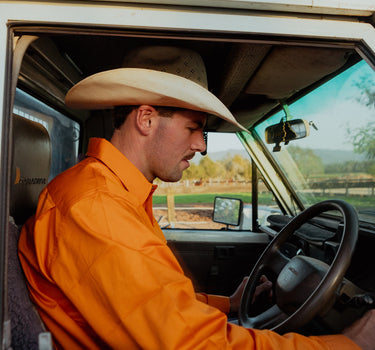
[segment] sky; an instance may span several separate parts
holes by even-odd
[[[213,133],[209,135],[208,140],[208,153],[223,151],[231,149],[240,150],[244,150],[243,146],[238,138],[235,134],[231,133]]]

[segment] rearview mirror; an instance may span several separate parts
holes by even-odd
[[[298,139],[303,138],[309,135],[309,123],[302,119],[294,119],[296,120],[284,121],[280,121],[280,123],[272,125],[266,128],[265,133],[265,139],[268,144],[272,144],[275,143],[275,147],[273,149],[274,153],[281,150],[280,142],[284,142],[286,146],[289,142],[289,141]]]
[[[238,226],[240,223],[241,216],[243,205],[243,203],[241,199],[221,197],[215,197],[214,207],[213,220],[215,222],[222,223],[227,225]]]

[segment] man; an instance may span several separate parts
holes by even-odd
[[[153,180],[157,177],[165,181],[178,181],[195,153],[205,151],[203,129],[207,119],[214,115],[243,129],[223,104],[205,88],[205,74],[201,58],[193,52],[176,48],[140,48],[125,60],[125,68],[100,73],[83,80],[70,90],[65,100],[69,106],[79,108],[105,108],[115,106],[115,130],[110,142],[100,139],[91,139],[87,154],[87,158],[52,181],[41,194],[36,214],[24,226],[19,243],[20,257],[32,297],[44,322],[53,335],[56,348],[77,349],[276,349],[357,349],[356,344],[344,335],[307,338],[297,334],[278,335],[269,331],[252,330],[228,323],[225,313],[238,307],[239,294],[242,287],[230,298],[195,293],[190,280],[184,275],[152,213]],[[372,315],[346,334],[363,346],[363,340],[373,342],[368,329],[375,323]]]

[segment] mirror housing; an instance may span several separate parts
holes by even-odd
[[[213,220],[215,222],[226,224],[226,225],[239,226],[241,218],[243,203],[241,199],[221,197],[215,197],[214,205]]]
[[[294,119],[296,120],[282,121],[282,120],[277,124],[272,125],[266,128],[265,133],[265,137],[266,143],[271,144],[276,143],[272,151],[276,152],[281,150],[280,142],[284,142],[286,146],[290,141],[298,139],[303,138],[309,135],[309,124],[306,120],[300,119]]]

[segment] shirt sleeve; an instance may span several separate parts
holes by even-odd
[[[56,238],[53,257],[48,259],[46,268],[54,281],[95,333],[111,348],[132,349],[279,349],[292,349],[315,350],[339,348],[340,350],[355,349],[355,345],[348,339],[342,336],[308,338],[295,334],[281,336],[273,332],[252,330],[228,323],[226,315],[217,308],[208,304],[221,304],[215,296],[196,296],[191,281],[186,277],[170,249],[154,232],[148,216],[132,204],[108,194],[95,193],[95,199],[80,200],[65,213],[56,213],[62,216],[55,222],[61,222],[56,229]],[[49,220],[52,224],[56,220]]]
[[[196,293],[197,300],[198,300],[205,303],[218,309],[222,312],[226,314],[230,313],[230,301],[229,297],[224,296],[207,294],[203,293]]]

